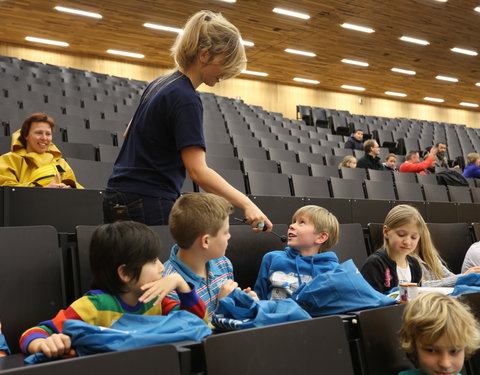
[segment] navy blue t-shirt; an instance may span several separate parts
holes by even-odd
[[[122,192],[135,193],[147,196],[174,199],[178,198],[182,186],[185,179],[185,169],[181,156],[181,149],[192,146],[199,146],[205,149],[205,142],[203,132],[203,109],[201,100],[188,77],[177,71],[169,75],[163,76],[150,83],[143,94],[138,108],[135,113],[125,140],[115,164],[107,186]]]

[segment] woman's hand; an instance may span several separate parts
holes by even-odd
[[[61,182],[61,177],[57,174],[53,180],[47,185],[44,187],[49,188],[70,188],[72,187]]]
[[[266,215],[253,203],[247,207],[244,211],[244,215],[247,223],[251,225],[254,231],[257,232],[265,231],[269,232],[273,229],[273,225]]]

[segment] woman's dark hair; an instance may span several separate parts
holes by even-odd
[[[93,289],[100,289],[111,294],[117,294],[128,291],[125,284],[118,274],[118,267],[125,264],[124,272],[134,280],[138,280],[143,266],[147,263],[158,258],[160,251],[160,240],[157,234],[147,226],[141,223],[130,221],[119,221],[114,223],[101,225],[94,230],[90,244],[90,265],[93,276]]]
[[[27,144],[26,139],[29,133],[32,123],[39,122],[44,122],[49,124],[52,131],[53,132],[55,125],[54,119],[50,117],[46,114],[41,112],[32,114],[25,118],[21,127],[19,139],[25,148]]]

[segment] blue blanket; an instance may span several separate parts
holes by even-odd
[[[172,312],[168,315],[153,315],[155,316],[125,314],[109,328],[91,325],[79,320],[66,320],[63,329],[63,333],[71,337],[72,346],[76,351],[78,356],[83,356],[91,354],[131,349],[186,340],[200,341],[212,332],[205,322],[195,315],[189,312],[181,310]],[[48,360],[41,352],[30,356],[25,359],[25,363],[36,363]]]
[[[271,301],[256,301],[247,294],[239,290],[235,290],[219,301],[219,305],[215,313],[212,317],[212,324],[216,327],[225,330],[237,330],[249,328],[266,326],[279,323],[288,322],[306,319],[311,319],[310,315],[303,310],[297,303],[290,299]]]
[[[336,266],[333,270],[322,273],[309,282],[301,285],[293,295],[292,298],[312,316],[320,316],[343,313],[377,307],[392,305],[396,303],[395,299],[390,298],[374,289],[364,278],[351,259]]]

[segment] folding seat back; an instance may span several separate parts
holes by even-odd
[[[341,175],[343,179],[353,179],[362,180],[362,181],[367,178],[367,174],[365,169],[361,168],[355,168],[341,167],[340,170]]]
[[[430,232],[433,243],[442,258],[446,263],[448,267],[453,273],[457,274],[461,273],[461,268],[466,252],[473,242],[473,240],[467,223],[426,223]]]
[[[363,374],[397,374],[404,370],[414,368],[414,367],[398,344],[398,332],[401,328],[402,316],[405,305],[390,306],[361,311],[356,314],[356,319],[358,326],[360,342],[361,369]]]
[[[297,156],[295,152],[293,151],[282,149],[270,148],[268,149],[269,159],[272,160],[281,161],[296,162],[297,160]]]
[[[61,144],[56,144],[60,150],[64,158],[73,158],[94,161],[96,160],[96,148],[92,144],[82,143],[76,143],[64,142]],[[100,146],[115,147],[108,145],[102,145]]]
[[[292,174],[291,177],[294,196],[299,197],[330,198],[330,191],[328,182],[328,178],[324,177],[317,177],[294,174]]]
[[[339,241],[331,250],[335,252],[341,263],[349,259],[353,260],[359,270],[368,256],[368,254],[365,242],[362,226],[358,223],[344,223],[340,224]]]
[[[0,258],[0,273],[4,282],[0,292],[0,320],[2,324],[2,331],[14,354],[19,352],[18,342],[21,334],[26,330],[36,325],[40,322],[54,317],[60,309],[64,308],[66,303],[63,288],[61,257],[56,230],[50,226],[31,226],[27,227],[0,227],[0,241],[1,245]]]
[[[267,160],[248,158],[242,158],[243,168],[245,173],[252,172],[278,173],[278,163],[274,160]]]
[[[369,180],[374,181],[386,181],[393,182],[393,176],[391,171],[387,170],[378,170],[368,169],[367,172],[368,172]]]
[[[330,316],[238,331],[225,334],[208,336],[203,342],[203,347],[205,355],[206,369],[209,375],[231,375],[288,374],[297,373],[306,375],[322,373],[331,374],[354,375],[348,342],[342,320],[339,315]],[[286,340],[289,345],[288,355],[278,356],[285,348]],[[237,353],[235,357],[229,354],[233,352]],[[237,358],[242,358],[241,362]]]
[[[363,181],[358,179],[356,180],[343,179],[334,177],[330,178],[331,183],[333,198],[360,199],[365,199],[365,195],[363,185]]]
[[[451,202],[460,203],[472,203],[472,196],[471,196],[469,187],[465,186],[448,186],[449,196],[450,194],[450,200]]]
[[[383,200],[395,201],[396,199],[393,183],[392,181],[378,181],[364,180],[366,190],[368,199]]]
[[[292,196],[291,192],[289,180],[287,175],[281,174],[268,173],[256,172],[251,172],[247,173],[248,180],[250,189],[249,190],[251,195],[265,195],[288,196]]]
[[[396,182],[396,188],[399,201],[425,201],[422,191],[421,185],[416,183],[400,182]]]
[[[428,202],[449,202],[448,194],[447,191],[446,186],[442,185],[424,184],[422,184],[425,196],[425,200]]]
[[[67,161],[74,172],[77,180],[81,185],[88,189],[100,189],[102,190],[106,188],[108,180],[113,170],[113,163],[101,162],[80,159],[68,158]]]
[[[308,164],[304,163],[296,162],[281,161],[279,162],[280,166],[281,173],[288,175],[295,174],[300,175],[309,176],[309,171]]]
[[[337,166],[328,166],[316,164],[312,163],[310,166],[312,176],[321,177],[339,177],[339,171]]]

